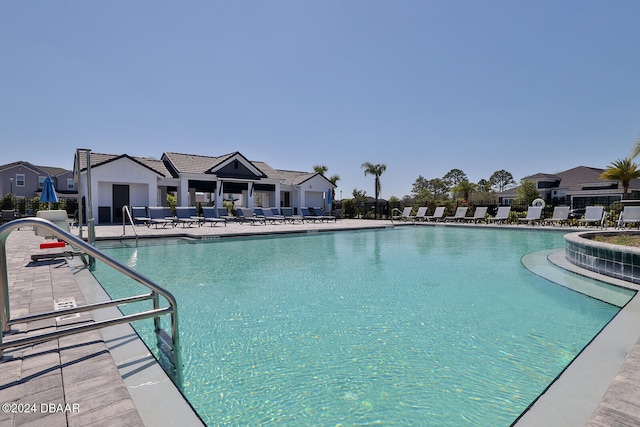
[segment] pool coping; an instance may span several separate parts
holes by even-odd
[[[632,350],[639,345],[640,333],[635,327],[640,321],[640,299],[636,294],[545,390],[520,416],[512,425],[516,427],[536,427],[542,425],[585,426],[593,417]],[[555,265],[570,272],[617,286],[640,291],[640,286],[578,267],[566,260],[564,249],[548,254],[548,260]]]
[[[100,332],[140,416],[145,425],[176,425],[205,426],[199,416],[169,377],[129,322],[101,329]],[[93,275],[79,259],[68,260],[78,285],[87,303],[89,304],[111,300],[105,290]],[[122,312],[115,306],[92,311],[93,318],[97,321],[123,316]]]

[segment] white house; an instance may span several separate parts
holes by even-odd
[[[95,153],[91,152],[91,196],[92,210],[97,224],[122,221],[122,206],[166,206],[168,193],[176,194],[179,206],[194,206],[197,200],[204,200],[208,205],[222,206],[224,200],[233,201],[236,206],[289,207],[296,209],[303,206],[320,207],[331,211],[331,193],[336,187],[321,174],[316,173],[276,170],[264,162],[250,161],[238,151],[217,157],[169,152],[162,153],[161,160],[131,156]],[[86,197],[88,193],[86,152],[80,151],[81,194]]]

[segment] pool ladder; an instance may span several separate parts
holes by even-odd
[[[171,293],[129,267],[111,258],[83,240],[58,227],[50,221],[40,218],[25,218],[14,220],[0,226],[0,266],[2,270],[0,276],[0,318],[2,330],[0,334],[0,359],[5,349],[44,342],[67,336],[115,325],[146,319],[153,318],[158,347],[161,354],[160,363],[172,378],[178,387],[182,389],[182,370],[178,326],[177,302]],[[11,232],[26,226],[38,227],[48,230],[53,236],[82,251],[82,253],[99,260],[149,289],[150,293],[47,312],[29,315],[12,319],[10,315],[6,242]],[[154,307],[150,310],[99,321],[69,327],[39,334],[13,339],[9,341],[4,340],[5,335],[11,334],[11,325],[68,315],[132,303],[151,299]],[[171,324],[170,334],[161,328],[160,316],[169,315]],[[168,306],[160,307],[160,295],[168,302]]]
[[[135,223],[133,218],[132,217],[130,209],[127,205],[122,206],[123,228],[122,237],[124,237],[126,233],[126,223],[127,219],[128,219],[136,239],[136,248],[138,245],[138,235],[135,227]]]

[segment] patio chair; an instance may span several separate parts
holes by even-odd
[[[238,218],[228,213],[230,212],[228,210],[226,207],[216,208],[217,216],[219,218],[225,219],[227,221],[235,220]]]
[[[414,222],[417,221],[422,221],[422,222],[426,221],[428,207],[419,207],[417,212],[415,216],[410,217]]]
[[[147,213],[147,208],[145,207],[131,207],[131,215],[134,222],[134,224],[142,224],[146,225],[150,219]]]
[[[3,224],[10,221],[15,219],[16,218],[14,210],[2,210],[1,213],[0,220],[0,224]]]
[[[200,218],[197,214],[197,209],[194,207],[175,207],[176,212],[175,223],[178,224],[182,224],[184,229],[187,225],[190,227],[195,224],[201,227],[201,222]]]
[[[455,221],[453,222],[463,221],[466,216],[467,210],[468,212],[468,207],[458,207],[455,212],[454,216],[447,216],[444,221]]]
[[[398,208],[394,208],[392,212],[392,220],[398,220],[407,221],[411,220],[411,217],[412,207],[408,206],[403,209],[401,212]],[[393,213],[397,213],[397,215],[393,215]]]
[[[274,224],[278,222],[284,223],[286,218],[278,213],[276,208],[263,208],[263,213],[266,221],[268,221]]]
[[[584,223],[585,227],[589,226],[591,224],[596,224],[603,228],[604,210],[602,206],[587,206],[585,212],[584,218],[578,221],[580,225],[580,223]]]
[[[625,206],[623,210],[620,215],[617,225],[618,228],[624,228],[628,224],[634,224],[638,225],[640,222],[640,206]]]
[[[264,212],[262,207],[255,207],[251,210],[253,210],[254,217],[260,218],[264,219],[265,217]]]
[[[568,219],[570,207],[568,206],[555,206],[553,212],[552,217],[544,220],[544,223],[547,223],[555,225],[557,224],[561,225],[564,223],[568,223]]]
[[[436,207],[434,212],[432,215],[426,216],[427,221],[440,221],[444,219],[445,209],[444,205],[439,207]]]
[[[149,221],[147,222],[147,226],[155,225],[156,230],[161,224],[163,228],[170,224],[172,228],[175,225],[173,219],[170,208],[166,207],[149,207],[148,211],[149,215]]]
[[[330,214],[324,212],[322,208],[318,207],[313,207],[312,210],[313,214],[317,216],[320,220],[321,221],[326,221],[328,222],[332,220],[337,223],[337,218],[334,216]]]
[[[76,209],[73,214],[68,215],[67,222],[69,227],[71,228],[75,227],[79,227],[79,225],[78,210]]]
[[[498,210],[495,216],[486,218],[487,222],[491,221],[495,223],[500,223],[501,225],[503,221],[508,219],[510,214],[511,207],[509,206],[501,206],[503,207],[498,207]]]
[[[219,223],[225,224],[225,228],[227,222],[226,218],[221,218],[217,216],[218,212],[217,208],[213,207],[202,207],[203,215],[202,219],[202,223],[209,223],[212,228]]]
[[[274,224],[279,220],[275,218],[270,208],[254,207],[253,210],[256,218],[257,218],[261,219],[265,221],[265,225],[268,222],[272,224]]]
[[[540,222],[541,215],[542,211],[542,206],[530,206],[527,211],[526,217],[522,218],[518,218],[518,224],[521,222],[525,222],[530,225],[534,225]]]
[[[295,215],[293,212],[293,208],[289,207],[283,207],[282,210],[282,216],[284,217],[285,221],[291,221],[289,222],[293,223],[296,221],[303,223],[304,219],[302,215]]]
[[[488,207],[476,207],[476,208],[472,217],[468,217],[464,218],[464,221],[469,222],[473,222],[477,224],[480,221],[485,221],[486,223],[485,218],[487,213]]]
[[[310,209],[306,207],[300,207],[300,211],[303,218],[303,220],[311,221],[315,222],[316,221],[320,219],[316,216],[317,215],[311,213]]]
[[[52,222],[57,226],[65,231],[69,232],[70,230],[68,222],[68,214],[66,210],[41,210],[36,213],[36,217],[46,219]],[[54,236],[50,234],[51,232],[43,228],[35,227],[36,235],[38,236],[42,236],[46,238],[54,238]],[[12,213],[15,211],[11,211]]]
[[[265,217],[258,217],[254,216],[253,209],[249,208],[238,208],[237,213],[238,211],[238,219],[242,225],[246,222],[248,222],[254,225],[257,223],[262,223],[266,225]]]

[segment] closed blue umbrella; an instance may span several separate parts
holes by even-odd
[[[55,190],[52,179],[48,175],[44,182],[44,186],[40,198],[40,202],[48,202],[46,203],[58,202],[58,197]]]

